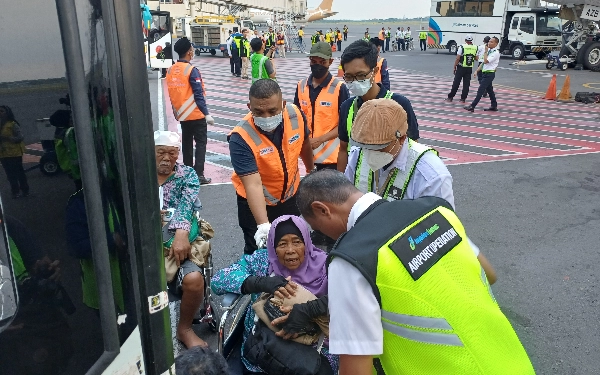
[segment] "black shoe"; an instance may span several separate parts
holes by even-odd
[[[17,199],[22,197],[23,196],[19,193],[13,193],[12,195],[12,199]]]
[[[449,103],[453,101],[453,98],[448,98],[444,99],[444,101]]]
[[[466,104],[466,100],[462,99],[460,99],[459,102],[464,104],[465,102]]]
[[[489,111],[496,112],[498,111],[497,107],[488,107],[490,108],[485,108],[484,111]]]
[[[240,78],[242,76],[240,75],[234,75],[238,78]]]
[[[473,107],[470,105],[466,106],[463,107],[463,108],[468,111],[470,112],[474,112],[474,107]]]
[[[211,178],[207,178],[204,176],[199,176],[199,180],[201,185],[203,185],[210,184],[212,180]]]

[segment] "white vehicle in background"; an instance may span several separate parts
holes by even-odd
[[[461,1],[439,1],[433,0],[431,5],[428,44],[432,44],[442,48],[447,48],[451,54],[455,54],[459,45],[463,44],[467,34],[472,34],[475,44],[480,44],[485,36],[497,36],[500,40],[499,48],[502,54],[511,55],[516,59],[521,59],[530,54],[534,54],[537,58],[542,58],[552,50],[560,48],[562,41],[562,22],[559,16],[559,9],[542,7],[539,0],[497,0]]]

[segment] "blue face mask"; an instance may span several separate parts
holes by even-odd
[[[282,112],[278,114],[270,117],[259,117],[253,116],[254,121],[255,125],[264,131],[269,132],[273,131],[282,121],[283,117],[282,118]]]

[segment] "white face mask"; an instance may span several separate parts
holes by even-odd
[[[368,166],[373,171],[377,171],[381,169],[392,162],[394,158],[394,156],[387,152],[363,149],[364,156]]]
[[[367,93],[371,87],[372,86],[371,79],[371,78],[359,81],[357,80],[346,84],[351,93],[356,96],[361,97]]]
[[[264,131],[269,132],[273,131],[282,121],[282,112],[278,114],[270,117],[265,117],[267,118],[253,116],[254,122],[256,126],[257,126]]]

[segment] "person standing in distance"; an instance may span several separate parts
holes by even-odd
[[[405,50],[404,33],[404,29],[400,27],[398,27],[396,33],[396,41],[398,50],[402,50],[403,51]]]
[[[472,70],[472,68],[478,58],[477,54],[478,48],[472,43],[473,37],[468,33],[465,38],[466,44],[459,46],[457,50],[457,55],[453,66],[454,78],[452,87],[450,92],[445,100],[447,102],[452,102],[462,80],[463,87],[460,102],[465,103],[469,92]]]
[[[385,53],[385,40],[386,32],[384,27],[381,27],[383,28],[379,31],[378,35],[380,51],[381,53]]]
[[[488,282],[466,236],[465,229],[449,203],[437,196],[387,202],[375,194],[359,192],[339,171],[323,170],[309,175],[301,182],[297,196],[298,207],[303,217],[312,228],[338,240],[328,257],[328,305],[330,314],[329,351],[340,356],[339,375],[372,375],[374,363],[380,374],[459,374],[463,375],[500,374],[534,375],[535,371],[515,331],[495,300]]]
[[[342,46],[342,34],[340,30],[338,29],[336,29],[336,33],[337,51],[340,52],[341,52]]]
[[[421,31],[419,33],[419,37],[420,47],[421,51],[426,51],[427,47],[427,42],[428,34],[426,30],[425,32],[425,26],[421,27]]]
[[[390,50],[390,43],[392,31],[391,32],[391,27],[388,27],[387,31],[386,29],[385,40],[386,44],[385,47],[385,51],[389,52]]]
[[[344,50],[341,59],[341,64],[344,71],[344,79],[352,96],[341,105],[339,118],[338,135],[340,146],[337,165],[338,171],[344,172],[348,163],[349,143],[349,137],[356,114],[364,102],[374,99],[383,98],[394,100],[403,107],[407,114],[408,128],[408,137],[415,141],[419,139],[418,122],[410,101],[404,96],[396,94],[385,88],[382,84],[374,83],[379,68],[377,67],[378,57],[377,48],[371,43],[360,40],[352,43]]]
[[[244,35],[238,32],[236,27],[233,33],[227,41],[226,45],[228,54],[233,63],[233,72],[232,72],[235,77],[241,77],[241,58],[242,54],[243,42]]]
[[[483,56],[485,52],[485,49],[491,37],[487,36],[483,39],[483,44],[479,46],[478,47],[478,67],[476,71],[477,75],[478,82],[480,85],[482,77],[482,73],[480,69],[479,68],[483,63]],[[485,98],[488,96],[487,92],[482,96]]]
[[[482,77],[477,94],[471,105],[463,107],[464,109],[470,112],[474,112],[474,110],[484,93],[488,94],[492,105],[488,108],[485,108],[484,111],[491,111],[495,112],[498,111],[496,98],[492,84],[495,77],[495,72],[500,60],[500,53],[496,48],[499,42],[498,38],[493,36],[484,48],[483,62],[474,74],[475,77],[480,70],[482,73]]]
[[[276,81],[269,79],[259,79],[250,87],[248,107],[250,111],[232,131],[229,137],[229,147],[233,169],[232,182],[237,194],[238,220],[244,235],[244,254],[251,254],[258,248],[264,247],[271,222],[282,215],[300,215],[294,201],[300,179],[298,158],[302,159],[308,174],[314,169],[313,157],[306,117],[300,109],[283,101],[281,90]]]
[[[304,50],[304,46],[303,41],[304,33],[303,26],[301,26],[297,32],[299,45],[300,45],[303,53]]]
[[[242,32],[243,36],[244,36],[240,43],[241,51],[240,53],[242,62],[241,71],[241,79],[248,79],[248,68],[250,64],[251,47],[250,46],[251,35],[249,29],[243,29]]]
[[[260,79],[276,79],[276,73],[275,68],[271,60],[271,57],[274,51],[274,47],[272,48],[265,54],[265,42],[260,38],[255,38],[249,43],[254,53],[250,56],[251,71],[252,83]]]
[[[348,28],[347,25],[344,25],[343,28],[343,33],[344,41],[347,41],[348,32]]]
[[[209,114],[205,99],[205,92],[203,80],[198,69],[190,63],[194,56],[194,50],[191,43],[186,36],[175,42],[174,49],[180,57],[176,63],[168,69],[166,77],[168,90],[175,118],[181,123],[182,141],[182,151],[184,165],[193,166],[198,175],[201,184],[209,184],[212,180],[204,176],[204,169],[207,139],[207,125],[214,125],[214,119]],[[195,159],[194,161],[194,140],[196,144]]]

